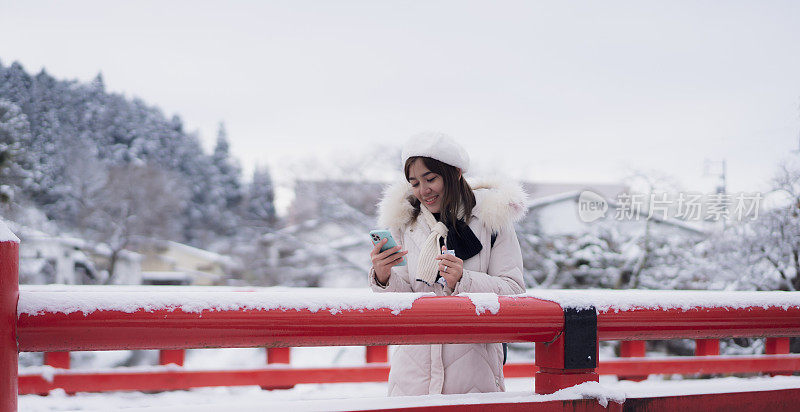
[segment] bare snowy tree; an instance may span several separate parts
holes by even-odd
[[[641,210],[648,211],[652,206],[649,201],[657,193],[673,193],[679,190],[679,185],[673,177],[659,171],[632,170],[628,177],[624,180],[627,186],[632,188],[632,191],[645,195],[645,207]],[[646,268],[654,250],[651,219],[646,215],[643,220],[644,230],[643,234],[638,241],[641,251],[637,260],[631,269],[621,270],[615,284],[615,288],[638,288],[642,271]]]
[[[106,284],[114,280],[115,268],[120,252],[127,248],[136,237],[163,238],[174,238],[180,230],[178,219],[188,195],[188,191],[182,185],[178,179],[159,169],[145,165],[130,164],[123,166],[114,166],[109,169],[106,181],[102,187],[93,193],[95,198],[91,200],[94,207],[90,215],[84,218],[88,228],[92,231],[95,239],[108,245],[110,249],[110,259]]]
[[[733,222],[722,231],[715,233],[708,239],[701,243],[691,256],[691,263],[683,267],[692,280],[707,283],[707,287],[750,290],[776,290],[795,291],[800,290],[800,264],[797,259],[800,254],[800,166],[786,163],[780,165],[773,181],[773,189],[769,192],[783,199],[778,205],[759,212],[757,219],[738,222]]]
[[[779,275],[782,281],[781,289],[796,291],[800,289],[800,167],[786,162],[779,166],[779,170],[773,180],[774,186],[773,192],[785,194],[786,204],[765,212],[756,223],[752,225],[753,231],[752,246],[757,246],[763,259],[770,264]]]

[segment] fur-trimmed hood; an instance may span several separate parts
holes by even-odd
[[[509,222],[517,222],[523,218],[527,210],[527,195],[520,185],[498,178],[493,179],[468,179],[468,182],[473,189],[476,199],[476,205],[473,209],[472,214],[480,219],[492,231],[497,232],[504,228]],[[411,184],[404,180],[390,185],[384,190],[381,200],[378,205],[378,222],[380,226],[400,231],[411,222],[414,209],[410,202],[413,197]]]

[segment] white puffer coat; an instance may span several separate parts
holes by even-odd
[[[472,183],[477,203],[468,224],[483,246],[480,253],[464,261],[463,275],[454,290],[437,283],[430,286],[415,279],[419,249],[431,231],[421,217],[412,222],[413,208],[408,199],[413,196],[408,182],[395,184],[386,190],[379,205],[379,225],[388,227],[396,241],[408,252],[405,266],[394,266],[387,285],[383,287],[376,283],[373,268],[369,274],[370,287],[377,292],[433,292],[437,295],[457,295],[463,293],[487,292],[502,295],[523,293],[522,258],[513,223],[524,217],[526,197],[521,187],[499,181]],[[501,343],[483,344],[406,345],[397,347],[393,353],[389,378],[389,396],[505,391],[502,367],[503,356]],[[492,232],[497,234],[495,242],[491,247]]]

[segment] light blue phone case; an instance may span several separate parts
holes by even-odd
[[[388,239],[381,249],[381,253],[382,252],[398,245],[397,244],[388,230],[370,230],[370,235],[373,245],[377,244],[384,238]],[[405,256],[402,261],[395,266],[405,266],[406,264]]]

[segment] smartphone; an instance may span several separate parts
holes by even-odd
[[[389,240],[382,247],[380,251],[382,252],[391,248],[397,246],[397,244],[389,230],[370,230],[370,235],[373,245],[378,244],[384,238]],[[404,256],[401,262],[395,266],[406,266],[406,261]]]

